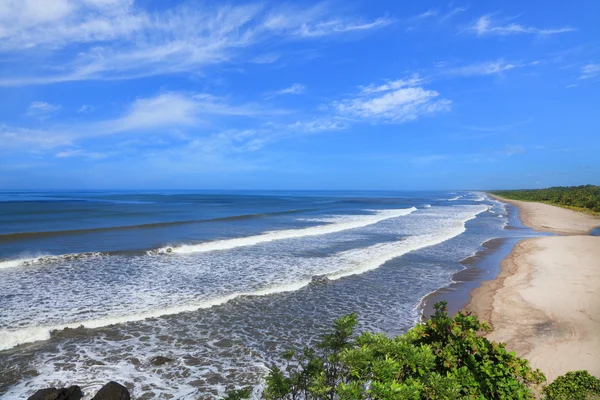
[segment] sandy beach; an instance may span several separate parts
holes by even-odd
[[[586,369],[594,375],[600,377],[600,237],[589,236],[589,231],[600,225],[600,218],[544,204],[498,199],[519,207],[520,217],[524,224],[536,230],[556,233],[561,236],[533,238],[520,241],[507,258],[502,261],[500,274],[494,279],[485,282],[471,293],[471,300],[466,308],[491,323],[493,330],[488,336],[490,340],[506,342],[508,349],[529,360],[532,366],[543,371],[549,382],[568,371]]]

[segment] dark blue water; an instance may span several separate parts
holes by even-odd
[[[140,399],[171,395],[180,398],[220,395],[229,387],[260,383],[268,363],[276,361],[278,352],[290,345],[300,347],[325,330],[334,318],[352,311],[361,314],[361,328],[397,334],[411,327],[419,315],[418,305],[424,296],[449,282],[451,275],[463,268],[459,261],[476,253],[487,239],[505,235],[507,220],[505,206],[477,192],[231,192],[227,193],[160,191],[150,192],[59,192],[2,192],[0,202],[0,396],[26,397],[38,388],[53,384],[78,384],[90,390],[118,376]],[[177,361],[157,370],[148,360],[157,353]]]

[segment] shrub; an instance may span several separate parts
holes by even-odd
[[[548,400],[585,400],[600,399],[600,380],[586,372],[588,371],[581,370],[579,371],[569,372],[564,375],[557,378],[550,384],[544,388],[543,392]]]
[[[358,317],[353,314],[336,319],[332,333],[325,335],[315,348],[306,348],[299,356],[291,351],[284,354],[285,365],[272,365],[267,378],[263,396],[268,400],[327,399],[475,399],[534,399],[532,388],[546,380],[539,370],[532,370],[527,361],[506,350],[504,344],[491,342],[479,334],[490,329],[486,323],[479,322],[474,315],[458,313],[454,319],[447,316],[445,301],[435,305],[435,314],[425,323],[419,324],[405,334],[391,338],[381,334],[365,333],[355,338],[354,331]]]

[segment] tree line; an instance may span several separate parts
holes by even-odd
[[[542,202],[576,210],[590,212],[596,214],[600,214],[600,186],[590,185],[581,185],[583,186],[560,187],[554,187],[543,189],[509,190],[495,191],[489,192],[508,199],[528,201]]]

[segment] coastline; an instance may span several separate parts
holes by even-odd
[[[529,360],[532,367],[542,369],[549,382],[568,371],[586,369],[593,375],[600,376],[600,321],[600,301],[597,296],[600,290],[600,237],[589,235],[600,223],[600,218],[545,204],[509,200],[490,195],[494,199],[511,204],[519,209],[519,215],[523,224],[537,231],[554,233],[558,236],[526,238],[517,242],[508,256],[501,261],[499,274],[491,280],[484,281],[470,292],[470,300],[465,308],[491,324],[493,330],[486,336],[491,340],[508,343],[506,348]]]
[[[575,211],[568,209],[543,203],[521,201],[508,199],[489,193],[485,193],[490,197],[501,202],[513,205],[519,209],[519,217],[524,225],[540,232],[548,232],[561,235],[589,235],[594,230],[600,228],[600,217]]]
[[[460,261],[463,269],[452,274],[450,283],[430,293],[421,299],[418,307],[421,321],[428,319],[434,312],[433,306],[437,301],[447,301],[447,310],[449,315],[454,315],[465,308],[471,300],[471,293],[485,281],[493,279],[501,273],[500,265],[503,259],[509,255],[515,245],[522,237],[513,237],[507,236],[490,239],[481,244],[482,248],[474,254]],[[518,216],[518,208],[509,205],[506,209],[507,217],[512,222],[503,229],[518,230],[527,227],[521,226]]]

